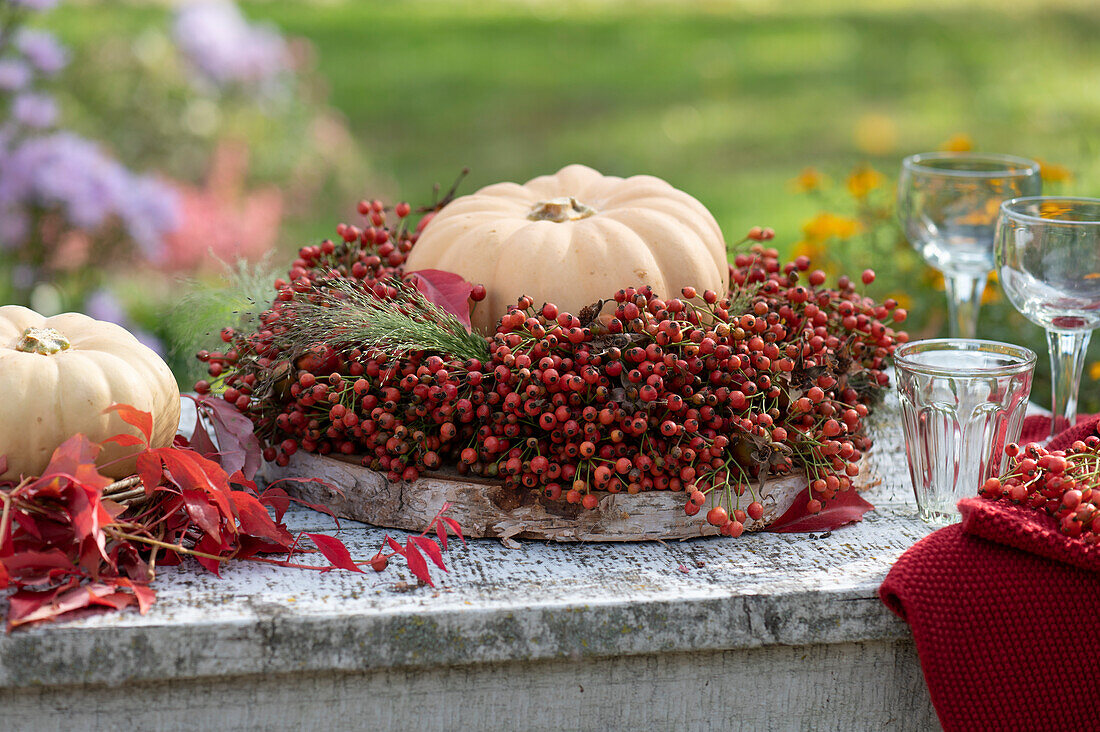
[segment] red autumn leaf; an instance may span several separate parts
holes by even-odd
[[[335,567],[359,573],[364,573],[355,563],[345,545],[338,539],[327,535],[306,533],[306,535],[312,540],[319,550],[329,561]]]
[[[83,545],[81,563],[89,573],[93,574],[100,558],[107,559],[106,548],[106,537],[101,526],[111,522],[112,518],[102,505],[99,490],[87,489],[81,484],[71,485],[68,492],[70,497],[69,510],[72,525],[78,539]],[[91,546],[95,547],[98,557],[88,556]]]
[[[195,405],[196,413],[195,429],[188,441],[190,447],[204,456],[213,459],[217,456],[218,450],[211,438],[205,424],[203,411],[200,405],[200,401],[189,395],[188,396]]]
[[[153,430],[153,422],[151,414],[137,409],[127,404],[114,404],[103,410],[103,413],[118,412],[120,417],[129,424],[135,427],[145,435],[145,444],[150,444]]]
[[[385,538],[385,540],[392,550],[398,555],[405,556],[405,549],[397,542],[392,538],[387,535]]]
[[[465,546],[465,542],[460,526],[455,519],[448,517],[441,517],[440,520],[445,522],[453,534],[458,536]]]
[[[54,450],[49,463],[33,486],[38,487],[45,486],[56,477],[63,477],[95,489],[101,489],[113,482],[99,473],[95,465],[95,460],[100,451],[100,446],[92,442],[82,434],[77,434],[67,440]]]
[[[22,511],[13,511],[13,520],[20,528],[32,537],[36,539],[42,540],[43,536],[34,517]],[[9,527],[9,537],[11,531],[15,530]]]
[[[104,439],[101,443],[109,443],[113,442],[123,447],[128,447],[142,445],[146,444],[141,438],[127,433],[123,433]]]
[[[446,550],[448,542],[448,536],[445,524],[441,521],[436,521],[436,531],[443,549]]]
[[[252,422],[232,405],[221,398],[206,396],[197,401],[208,413],[213,426],[218,445],[219,462],[228,475],[240,470],[249,480],[253,478],[260,465],[261,459],[261,449],[258,439],[254,434]],[[196,427],[196,436],[201,428],[201,419]]]
[[[226,475],[217,464],[194,452],[165,448],[159,448],[152,451],[159,455],[172,478],[173,482],[182,489],[186,487],[199,488],[210,495],[226,520],[230,522],[230,529],[235,532],[234,516],[228,494],[229,490]]]
[[[410,570],[417,579],[433,587],[427,563],[417,548],[413,540],[415,537],[410,537],[407,543],[405,557]]]
[[[138,455],[136,462],[136,466],[137,472],[141,479],[146,495],[151,495],[156,488],[160,485],[163,474],[163,464],[158,454],[151,452],[144,452]]]
[[[271,507],[275,513],[275,522],[281,522],[290,505],[290,498],[288,494],[280,488],[274,487],[269,487],[258,497],[261,504]]]
[[[424,269],[406,275],[406,281],[412,283],[416,289],[422,293],[426,299],[457,318],[469,331],[471,327],[469,298],[473,285],[457,274],[435,269]]]
[[[203,491],[196,488],[186,487],[181,489],[181,495],[187,512],[194,523],[216,542],[221,545],[222,541],[220,528],[221,522],[221,517],[217,507],[211,504],[207,494]]]
[[[240,470],[237,470],[228,477],[229,484],[242,486],[251,489],[255,493],[259,493],[259,487],[254,481],[245,477]]]
[[[449,571],[444,564],[441,550],[434,540],[424,536],[414,536],[409,539],[434,562],[433,563],[445,572]]]
[[[39,572],[56,569],[63,570],[74,570],[74,561],[60,549],[52,548],[45,551],[27,550],[22,550],[3,559],[2,563],[9,574],[18,577],[27,571]]]
[[[281,478],[268,484],[269,490],[273,487],[282,482],[307,483],[316,483],[326,487],[343,498],[344,494],[343,491],[337,487],[319,478]],[[339,518],[327,507],[320,504],[316,504],[294,497],[288,496],[289,500],[330,516],[333,519],[337,529],[340,529]]]
[[[145,615],[156,599],[156,594],[154,590],[145,584],[134,582],[126,578],[120,578],[115,581],[117,585],[130,588],[137,601],[139,613]]]
[[[117,592],[110,585],[99,583],[80,585],[74,581],[51,592],[36,592],[21,590],[12,595],[10,602],[8,630],[20,625],[54,619],[62,615],[94,605],[112,608],[118,610],[136,601],[134,596]]]
[[[835,498],[826,502],[821,512],[809,515],[805,507],[809,499],[808,489],[803,489],[789,509],[778,519],[767,527],[767,531],[779,533],[790,533],[832,530],[861,519],[866,512],[873,509],[873,505],[864,499],[856,490],[852,489],[837,494]]]
[[[3,562],[0,560],[0,589],[5,589],[10,586],[11,580],[7,570]]]
[[[218,542],[214,540],[212,536],[208,535],[204,535],[196,544],[194,548],[197,551],[216,556],[220,556],[222,548]],[[199,556],[194,557],[198,563],[216,576],[220,576],[221,561]]]
[[[233,491],[231,495],[242,531],[253,537],[266,539],[288,549],[294,539],[286,529],[275,524],[272,520],[267,510],[254,496],[242,491]]]

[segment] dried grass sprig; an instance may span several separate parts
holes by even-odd
[[[393,298],[382,298],[372,290],[346,281],[332,280],[322,291],[311,293],[309,298],[290,303],[284,310],[293,324],[279,345],[284,352],[305,353],[319,343],[326,343],[339,352],[376,350],[395,357],[418,351],[454,358],[488,360],[488,344],[485,338],[469,331],[455,316],[429,300],[415,287],[392,278],[382,284],[397,292]]]

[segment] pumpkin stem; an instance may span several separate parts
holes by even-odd
[[[14,350],[29,353],[35,353],[43,355],[52,355],[71,347],[71,343],[67,337],[57,330],[52,328],[30,328],[25,329]]]
[[[582,219],[597,213],[596,209],[579,202],[572,196],[556,198],[536,203],[528,214],[527,219],[535,221],[543,221],[562,222]]]

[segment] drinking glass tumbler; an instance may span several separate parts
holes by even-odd
[[[1084,358],[1092,331],[1100,326],[1100,199],[1072,197],[1027,197],[1003,202],[996,243],[996,261],[1001,284],[1011,303],[1029,320],[1046,329],[1052,370],[1052,436],[1076,423],[1078,392]]]
[[[949,308],[949,336],[974,338],[981,298],[989,273],[994,267],[994,234],[1000,203],[1007,199],[1041,193],[1040,165],[1030,159],[995,154],[942,152],[911,155],[903,161],[898,186],[898,217],[906,237],[927,263],[943,274]]]
[[[1027,348],[1004,343],[969,339],[938,339],[910,342],[897,347],[894,357],[906,446],[906,454],[920,518],[928,523],[945,524],[957,520],[957,500],[974,495],[988,478],[1000,474],[1005,466],[1004,445],[1018,440],[1029,397],[1036,354]]]

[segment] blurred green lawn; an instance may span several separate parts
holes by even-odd
[[[1064,163],[1077,173],[1076,189],[1097,182],[1097,131],[1100,125],[1100,4],[1083,2],[932,3],[915,0],[836,2],[803,0],[726,3],[392,2],[245,2],[244,11],[313,41],[320,70],[331,85],[331,101],[344,112],[372,162],[364,177],[364,192],[423,201],[435,181],[448,183],[463,166],[472,168],[467,190],[498,180],[523,180],[580,161],[614,174],[652,173],[700,197],[732,237],[755,224],[770,224],[789,242],[818,203],[792,193],[788,181],[807,165],[841,178],[859,160],[869,160],[891,175],[902,155],[936,147],[956,132],[969,134],[979,149],[1012,152]],[[116,5],[71,7],[51,18],[69,39],[91,44],[105,33],[123,33],[164,21],[161,9]],[[301,233],[329,234],[334,213],[350,213],[350,200],[319,214]]]
[[[969,135],[977,149],[1019,154],[1066,165],[1074,175],[1059,191],[1100,196],[1100,4],[1094,0],[849,0],[742,0],[738,2],[571,2],[567,0],[363,2],[243,2],[249,17],[274,21],[286,33],[312,40],[319,72],[367,156],[362,195],[427,202],[433,182],[447,184],[467,165],[472,171],[463,191],[501,180],[522,181],[572,162],[584,162],[610,174],[656,174],[697,196],[714,212],[730,241],[757,223],[775,227],[781,248],[800,239],[802,222],[819,211],[851,206],[840,185],[835,200],[796,194],[790,180],[812,165],[840,184],[858,163],[869,162],[893,179],[901,156],[939,147],[955,134]],[[135,35],[147,26],[163,26],[168,12],[163,6],[79,5],[52,14],[49,23],[71,42],[95,46],[107,35]],[[847,272],[871,266],[894,277],[875,289],[902,288],[914,295],[914,329],[930,334],[942,320],[943,298],[907,269],[890,248],[875,254],[855,242],[842,250]],[[1003,301],[983,307],[981,335],[1020,342],[1045,352],[1042,331],[1025,321]],[[332,200],[317,208],[306,220],[288,221],[282,234],[287,248],[331,234],[335,221],[352,216],[354,201]],[[1100,408],[1093,379],[1085,376],[1082,399],[1091,409]],[[1042,358],[1036,396],[1045,390],[1047,368]]]

